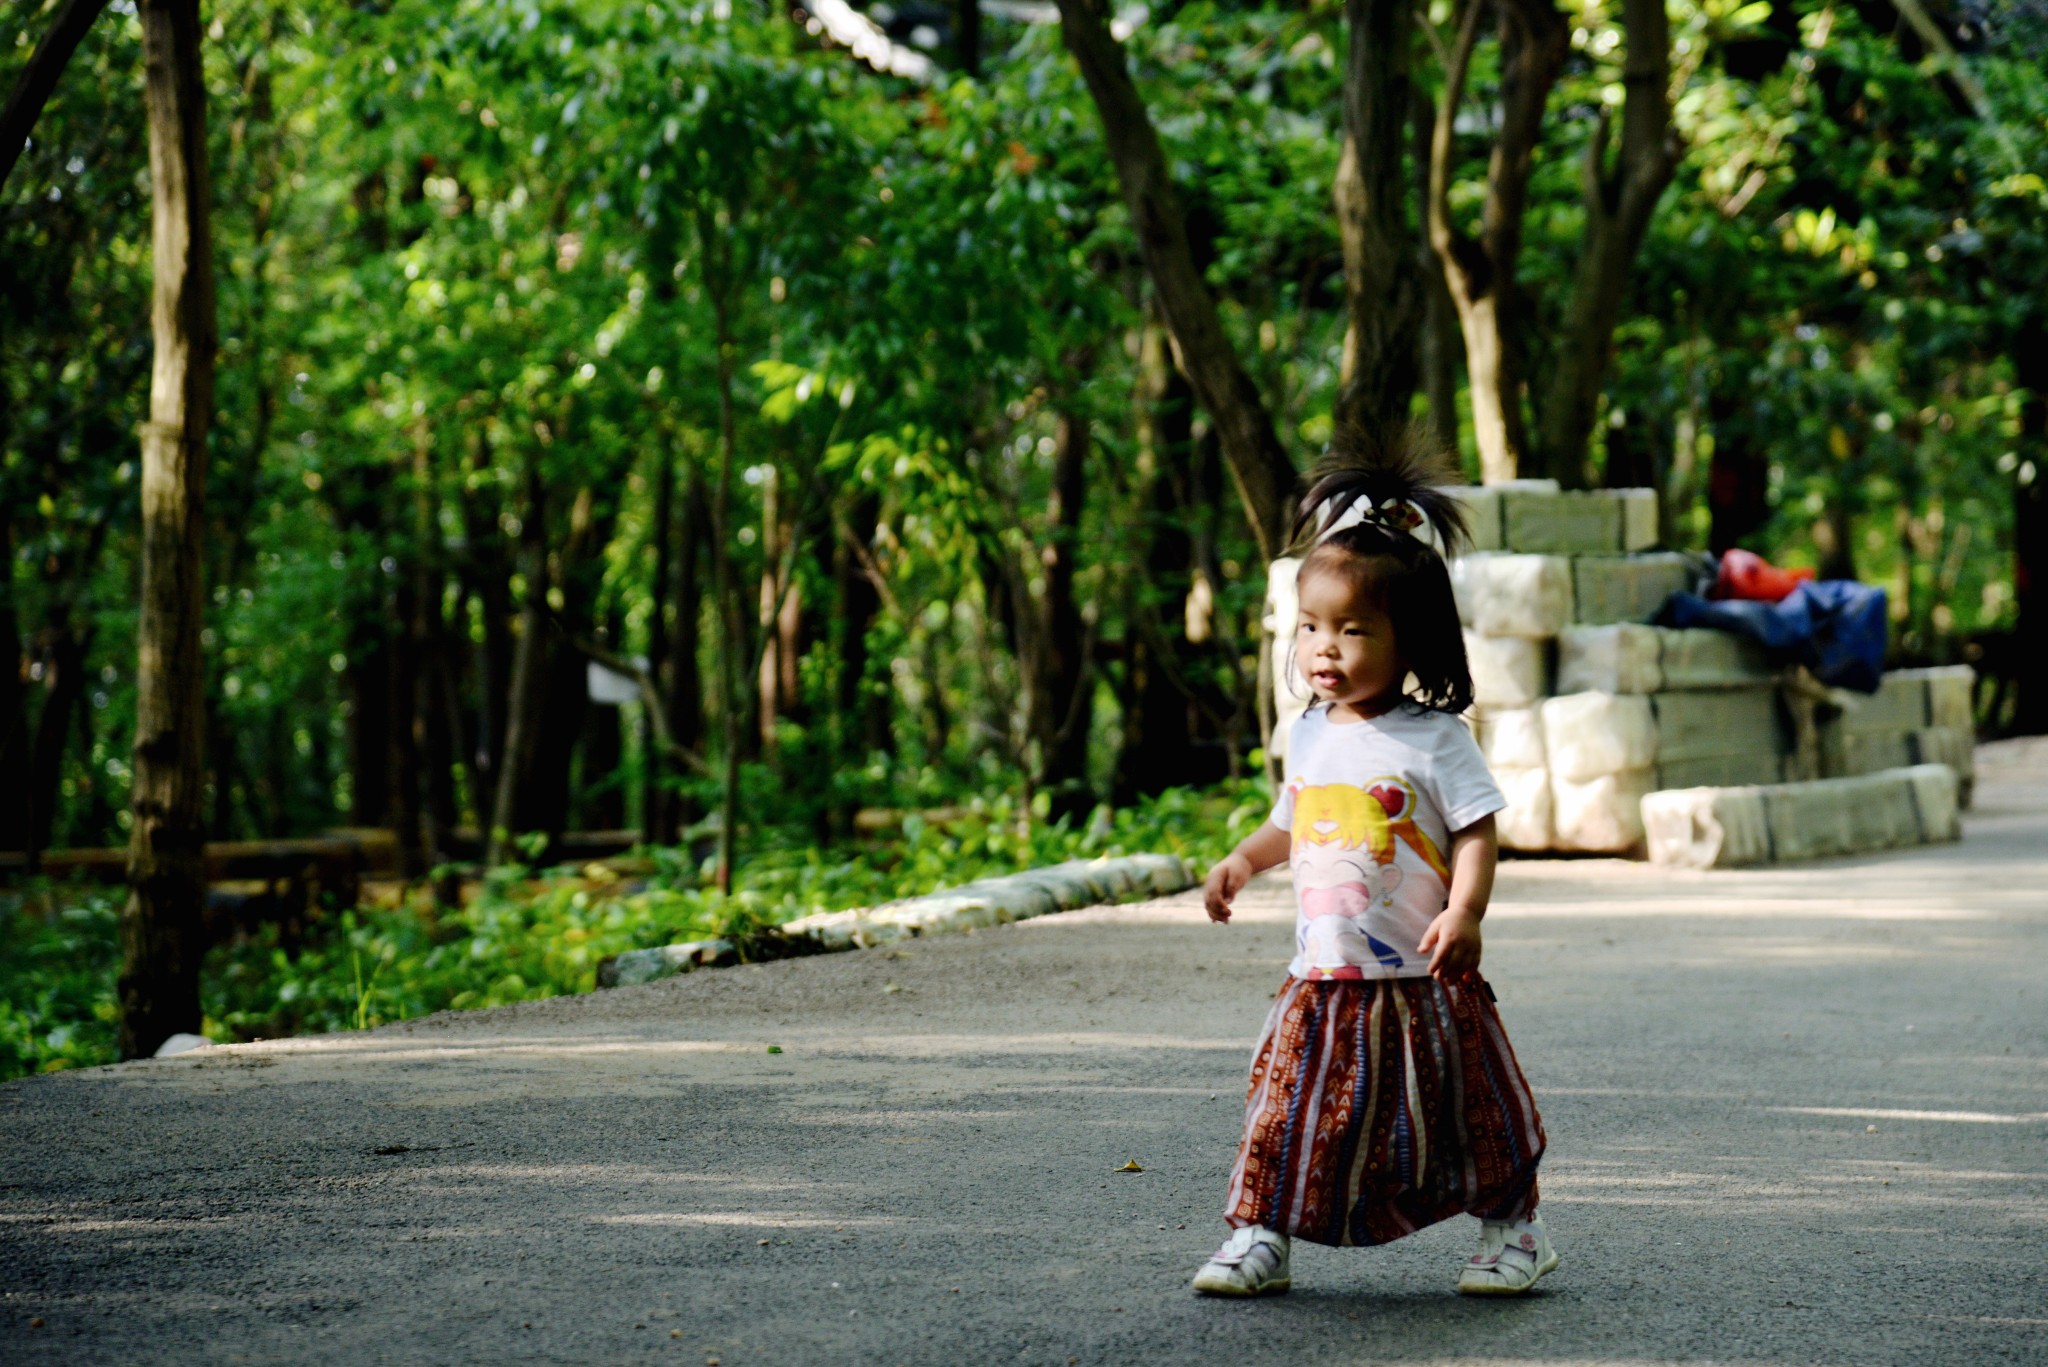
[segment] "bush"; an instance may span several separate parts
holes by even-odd
[[[1011,798],[976,801],[941,823],[910,814],[891,838],[827,849],[787,836],[749,856],[731,897],[704,886],[707,871],[679,847],[653,850],[651,877],[627,881],[603,865],[542,871],[511,867],[489,873],[461,909],[438,909],[421,897],[393,906],[361,906],[316,921],[301,943],[288,948],[275,925],[213,948],[201,971],[205,1034],[221,1043],[365,1028],[442,1010],[480,1008],[592,990],[598,961],[615,952],[781,924],[811,912],[866,906],[1072,858],[1143,852],[1178,853],[1200,872],[1263,819],[1271,800],[1268,786],[1248,779],[1205,790],[1174,790],[1126,810],[1099,809],[1077,828],[1029,815]],[[0,1077],[109,1062],[115,1058],[114,980],[118,966],[119,890],[35,887],[0,899]]]

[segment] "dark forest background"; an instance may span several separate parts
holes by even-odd
[[[1890,589],[1897,661],[1977,664],[1987,731],[2048,730],[2042,476],[2048,464],[2048,15],[2036,5],[1927,0],[1352,0],[1347,4],[870,4],[862,55],[844,46],[848,13],[725,0],[695,6],[603,0],[218,0],[200,34],[218,340],[197,559],[203,578],[203,769],[194,820],[211,841],[387,828],[411,877],[456,859],[532,863],[572,831],[621,831],[690,853],[685,881],[743,878],[750,849],[849,842],[862,818],[1002,797],[1027,821],[1058,821],[1256,772],[1263,567],[1293,482],[1341,417],[1429,423],[1479,477],[1658,488],[1672,547],[1749,549]],[[0,195],[0,676],[0,851],[122,845],[134,832],[143,427],[150,416],[152,260],[144,7],[116,0],[86,30]],[[0,75],[13,81],[67,5],[31,0],[0,14]],[[591,701],[591,665],[610,667],[628,702]]]

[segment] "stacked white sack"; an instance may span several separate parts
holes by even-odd
[[[1588,692],[1550,698],[1541,707],[1544,740],[1550,771],[1557,849],[1627,854],[1642,843],[1641,798],[1656,787],[1657,723],[1648,698],[1639,695]]]
[[[1301,560],[1285,556],[1270,563],[1263,621],[1270,645],[1268,665],[1275,717],[1267,745],[1268,756],[1276,763],[1284,759],[1289,731],[1314,698],[1293,667],[1293,650],[1298,618],[1298,576]]]
[[[1961,804],[1968,807],[1974,778],[1974,671],[1966,665],[1892,671],[1884,676],[1875,695],[1833,689],[1834,714],[1820,723],[1822,774],[1832,777],[1865,774],[1913,764],[1942,763],[1956,771]]]
[[[1475,738],[1508,804],[1497,818],[1498,841],[1505,848],[1524,851],[1546,851],[1555,845],[1550,779],[1540,713],[1535,707],[1476,714],[1471,718]]]

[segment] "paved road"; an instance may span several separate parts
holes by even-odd
[[[1292,1296],[1249,1304],[1194,1299],[1185,1279],[1217,1242],[1248,1051],[1289,948],[1285,886],[1262,881],[1237,925],[1208,926],[1191,897],[1080,913],[910,947],[717,972],[584,998],[25,1081],[0,1088],[0,1362],[905,1364],[1772,1363],[2048,1363],[2048,746],[1994,752],[1964,844],[1784,870],[1685,875],[1608,861],[1511,863],[1488,927],[1487,965],[1552,1133],[1545,1206],[1565,1262],[1539,1297],[1469,1302],[1450,1290],[1472,1226],[1456,1221],[1384,1250],[1300,1249]]]

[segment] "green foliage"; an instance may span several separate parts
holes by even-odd
[[[209,836],[301,835],[384,814],[364,716],[392,698],[391,647],[437,618],[414,695],[421,734],[442,726],[449,772],[421,777],[453,827],[486,830],[518,604],[544,573],[552,735],[578,736],[568,816],[637,821],[643,778],[708,811],[728,715],[743,723],[740,891],[716,899],[695,857],[669,850],[644,889],[505,871],[458,913],[367,906],[287,947],[273,935],[218,949],[207,970],[209,1027],[224,1037],[336,1028],[582,988],[603,953],[887,897],[1126,841],[1206,856],[1218,799],[1174,796],[1065,829],[987,795],[1032,792],[1047,744],[1033,713],[1053,560],[1071,568],[1097,793],[1160,786],[1124,763],[1151,707],[1217,755],[1249,752],[1263,574],[1206,422],[1185,405],[1093,105],[1054,27],[994,18],[980,78],[883,79],[776,8],[576,0],[219,0],[206,47],[222,340],[206,541]],[[1673,0],[1673,115],[1686,152],[1634,270],[1587,476],[1662,489],[1676,546],[1732,542],[1888,585],[1900,658],[1945,659],[2015,621],[2014,506],[2048,469],[2024,438],[2019,346],[2048,300],[2048,93],[2036,37],[2001,19],[1966,57],[1983,109],[1910,37],[1827,0]],[[119,844],[133,730],[136,426],[147,408],[149,224],[137,22],[115,6],[93,27],[0,200],[0,485],[26,730],[51,716],[59,658],[84,685],[62,743],[50,843]],[[1343,7],[1197,4],[1151,11],[1126,42],[1224,322],[1283,438],[1305,456],[1326,438],[1347,320],[1330,192],[1342,135]],[[1614,0],[1570,0],[1571,50],[1536,149],[1521,274],[1532,377],[1552,368],[1585,223],[1581,162],[1621,100],[1625,39]],[[105,1057],[112,903],[84,896],[51,921],[22,896],[4,927],[8,1069]],[[697,695],[672,720],[692,759],[661,769],[632,705],[592,719],[575,690],[576,642],[628,657],[651,650],[656,627],[697,640]],[[967,815],[867,846],[833,843],[862,808],[968,808]],[[729,482],[726,601],[713,601],[706,529],[680,510]],[[800,660],[766,710],[758,671],[780,603],[796,623]],[[1083,507],[1067,524],[1053,454],[1070,423],[1087,433]],[[1455,6],[1435,0],[1413,52],[1418,94],[1430,95]],[[1488,173],[1475,135],[1453,170],[1452,211],[1471,227]],[[1464,117],[1483,121],[1502,93],[1492,41],[1479,47]],[[23,60],[48,5],[0,14],[0,57]],[[658,489],[670,491],[668,582],[656,582]]]
[[[301,942],[287,946],[275,925],[212,950],[202,974],[205,1034],[221,1043],[366,1028],[440,1011],[484,1008],[594,989],[598,961],[621,951],[714,936],[736,936],[818,911],[872,905],[982,878],[1077,858],[1151,851],[1179,854],[1200,872],[1264,819],[1272,798],[1268,784],[1246,780],[1207,790],[1171,790],[1132,809],[1101,808],[1077,828],[1045,820],[1008,799],[979,800],[936,821],[912,812],[890,839],[825,849],[784,832],[782,842],[749,862],[731,898],[702,886],[702,867],[682,848],[655,849],[652,876],[625,880],[601,864],[578,870],[499,869],[489,874],[461,908],[442,912],[418,897],[401,906],[359,907],[317,922]],[[118,965],[118,893],[38,888],[0,898],[0,1078],[113,1061],[115,1044],[112,981]]]
[[[116,1055],[116,1017],[113,983],[118,964],[118,923],[121,894],[97,890],[67,895],[60,904],[49,887],[32,885],[0,897],[0,1078],[110,1062]]]

